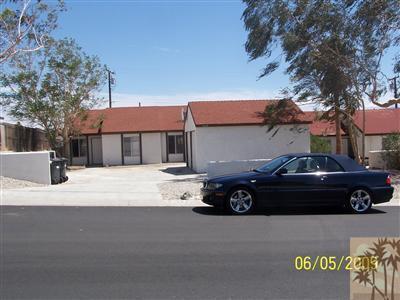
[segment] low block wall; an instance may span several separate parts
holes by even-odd
[[[41,151],[39,152],[4,152],[0,153],[0,174],[3,176],[22,180],[26,180],[42,184],[51,184],[50,165],[50,151]]]
[[[224,161],[212,161],[208,163],[207,168],[207,174],[208,178],[210,178],[218,176],[231,174],[249,171],[262,165],[271,160],[269,159],[258,159],[256,160],[246,160]]]
[[[378,151],[369,151],[368,157],[369,157],[368,161],[369,165],[370,168],[379,169],[384,169],[386,168],[386,164],[382,157],[382,155],[384,152],[385,151],[380,151],[376,150]]]

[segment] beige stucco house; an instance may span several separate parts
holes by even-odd
[[[309,126],[310,122],[294,102],[288,102],[292,117],[280,118],[279,123],[270,132],[267,125],[268,121],[262,115],[267,106],[276,104],[278,100],[237,100],[235,101],[207,101],[191,102],[186,106],[152,106],[112,108],[89,111],[86,119],[78,123],[79,133],[71,141],[72,165],[92,165],[97,166],[143,164],[186,161],[187,165],[197,172],[205,172],[209,161],[223,161],[272,158],[279,155],[291,152],[310,152]]]
[[[272,130],[268,131],[268,121],[262,116],[267,106],[276,104],[278,100],[239,100],[234,101],[207,101],[189,102],[184,126],[185,136],[186,162],[189,167],[198,172],[205,172],[209,161],[223,161],[257,159],[269,159],[283,154],[297,152],[310,152],[309,120],[294,102],[290,101],[288,108],[294,112],[290,117],[280,118],[279,123]]]
[[[87,117],[77,125],[78,133],[70,142],[71,165],[107,166],[116,165],[127,165],[172,162],[184,162],[183,122],[185,106],[143,106],[141,107],[131,107],[111,108],[88,111]]]

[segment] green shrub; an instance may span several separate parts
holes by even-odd
[[[314,153],[331,153],[331,144],[329,140],[318,136],[312,135],[310,135],[310,143],[311,152]]]
[[[386,164],[389,169],[400,169],[400,133],[396,132],[398,133],[393,133],[388,135],[382,139],[382,150],[384,150],[383,154],[382,152],[382,157]]]

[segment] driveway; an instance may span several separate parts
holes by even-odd
[[[91,168],[69,171],[67,175],[69,176],[68,182],[57,185],[21,188],[19,189],[5,189],[1,191],[1,205],[39,205],[72,206],[195,206],[202,205],[199,199],[180,200],[179,194],[172,197],[163,197],[161,192],[160,187],[169,187],[173,186],[174,182],[196,182],[200,187],[201,175],[192,173],[183,163],[171,163],[169,164],[164,164],[99,168]]]

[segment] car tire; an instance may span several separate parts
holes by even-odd
[[[243,187],[236,187],[231,190],[228,194],[226,200],[226,207],[228,211],[232,214],[239,215],[244,215],[249,214],[254,211],[255,207],[255,202],[256,204],[254,193],[247,188]]]
[[[368,212],[372,205],[372,195],[370,191],[368,189],[364,188],[355,188],[350,192],[348,197],[347,200],[346,206],[350,211],[351,212],[357,214],[364,214],[364,213]]]

